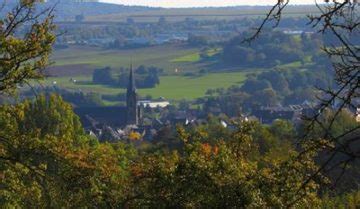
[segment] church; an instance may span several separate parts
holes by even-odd
[[[126,106],[119,106],[97,107],[79,107],[74,109],[75,113],[79,116],[82,123],[85,129],[93,129],[97,127],[109,126],[113,128],[124,128],[128,126],[139,126],[142,118],[142,113],[141,106],[138,105],[138,98],[135,80],[134,72],[132,66],[131,66],[130,70],[126,96]]]

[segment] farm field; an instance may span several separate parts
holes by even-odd
[[[154,98],[165,97],[165,98],[177,100],[182,99],[195,99],[204,96],[208,89],[221,88],[225,88],[229,87],[233,85],[240,85],[245,80],[247,72],[235,72],[233,73],[214,73],[203,76],[197,77],[173,76],[161,77],[161,81],[160,85],[153,89],[140,89],[140,94],[144,96],[146,95],[150,95]]]
[[[149,95],[154,98],[163,97],[172,101],[176,101],[182,99],[191,100],[205,96],[207,89],[226,88],[235,85],[241,85],[250,71],[242,69],[226,69],[219,67],[217,73],[198,74],[201,69],[206,69],[208,63],[201,62],[200,49],[196,48],[190,48],[179,45],[167,45],[147,48],[127,50],[108,50],[92,47],[70,47],[70,48],[56,51],[51,58],[54,64],[50,71],[50,76],[41,83],[45,86],[56,86],[75,91],[92,92],[104,95],[116,95],[125,92],[125,89],[117,88],[113,86],[99,85],[92,84],[92,73],[94,69],[109,66],[116,70],[122,67],[128,67],[132,62],[135,68],[140,65],[160,67],[164,69],[164,74],[160,76],[160,84],[154,88],[150,89],[139,89],[139,95],[144,96]],[[213,49],[208,51],[208,56],[212,56],[221,52],[221,49]],[[104,100],[105,104],[115,104]]]
[[[189,54],[181,57],[176,58],[172,60],[170,61],[174,63],[185,62],[196,62],[200,61],[200,55],[197,51],[196,53]]]
[[[163,46],[157,46],[144,48],[124,50],[109,50],[93,47],[71,47],[67,49],[57,50],[54,53],[51,59],[54,63],[53,68],[61,70],[60,66],[65,69],[71,67],[78,66],[78,68],[84,67],[84,71],[80,72],[74,68],[74,74],[77,75],[91,74],[93,69],[109,66],[115,69],[120,69],[120,67],[129,67],[131,63],[136,67],[140,65],[150,66],[154,66],[165,69],[165,73],[175,73],[175,69],[179,69],[184,72],[191,72],[201,67],[201,63],[192,63],[189,66],[188,62],[194,62],[199,61],[199,48],[192,48],[181,45],[165,45]],[[69,72],[69,76],[71,76],[71,72]]]
[[[172,62],[179,63],[183,62],[184,63],[188,62],[192,63],[201,61],[201,53],[199,52],[195,52],[195,53],[184,55],[186,56],[179,57],[172,60],[170,61]],[[214,48],[206,51],[206,53],[208,57],[212,57],[217,54],[222,52],[222,49],[220,48]]]
[[[246,76],[249,72],[232,72],[230,73],[213,73],[197,77],[177,76],[164,76],[160,77],[160,85],[151,89],[139,89],[139,94],[142,96],[150,95],[154,98],[164,97],[170,100],[179,100],[183,99],[192,100],[204,96],[208,89],[221,88],[226,88],[235,85],[240,85],[245,80]],[[84,77],[79,76],[75,77],[55,77],[49,78],[41,83],[45,86],[51,86],[55,85],[62,88],[70,89],[75,91],[92,92],[107,95],[116,95],[124,92],[127,90],[108,86],[90,84],[91,78],[89,77]],[[78,81],[75,83],[69,80],[72,79]]]

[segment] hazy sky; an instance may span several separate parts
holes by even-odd
[[[278,0],[102,0],[100,1],[107,2],[116,3],[128,5],[143,5],[147,6],[166,7],[195,7],[218,6],[226,6],[249,5],[269,5],[273,4]],[[307,4],[314,3],[314,0],[292,0],[290,1],[294,4]]]

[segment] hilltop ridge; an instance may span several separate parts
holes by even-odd
[[[107,15],[123,13],[142,12],[156,10],[159,8],[153,8],[142,6],[130,6],[100,2],[97,0],[48,0],[43,4],[39,4],[39,9],[49,7],[56,6],[55,11],[56,21],[73,21],[76,15],[94,16],[99,15]],[[2,11],[8,11],[14,7],[19,0],[7,0],[5,3],[5,9]],[[1,15],[5,14],[0,14]]]

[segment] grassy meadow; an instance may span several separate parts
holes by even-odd
[[[76,91],[93,92],[105,95],[116,95],[125,92],[125,89],[117,88],[113,86],[97,85],[91,83],[93,69],[109,66],[116,70],[122,67],[128,67],[132,62],[135,68],[140,65],[160,67],[164,69],[164,73],[160,77],[160,84],[154,88],[150,89],[139,89],[139,94],[142,96],[150,95],[154,98],[164,97],[172,101],[175,101],[183,99],[190,100],[203,97],[208,89],[225,88],[235,85],[241,85],[249,71],[242,69],[227,71],[220,67],[212,73],[197,73],[202,69],[206,69],[208,64],[201,60],[200,49],[196,48],[191,48],[180,45],[166,45],[162,46],[127,50],[109,50],[92,47],[71,47],[67,49],[56,50],[51,58],[54,64],[50,71],[50,76],[43,81],[41,85],[48,86],[55,85],[59,87]],[[207,52],[209,56],[213,56],[222,51],[219,49],[211,49]],[[110,101],[103,101],[107,104],[112,105]],[[190,76],[186,74],[194,73]]]
[[[189,54],[176,58],[170,61],[174,63],[189,62],[196,62],[200,61],[201,58],[199,53],[197,52],[195,53]]]
[[[161,77],[161,81],[160,85],[153,89],[140,89],[140,95],[150,95],[154,97],[154,98],[163,97],[177,100],[181,99],[185,99],[189,100],[198,98],[204,96],[208,89],[219,88],[227,88],[233,85],[239,85],[245,80],[246,76],[246,72],[235,72],[231,73],[216,73],[208,74],[203,76],[195,77],[175,76],[171,76]]]
[[[170,100],[179,100],[183,99],[192,100],[204,96],[208,89],[221,88],[226,88],[235,85],[240,85],[245,79],[247,72],[232,72],[228,73],[213,73],[195,77],[181,76],[171,75],[173,76],[162,76],[160,79],[160,85],[151,89],[139,89],[139,94],[142,96],[150,95],[154,98],[164,97]],[[56,85],[63,88],[74,90],[80,90],[86,92],[92,92],[109,95],[114,95],[123,93],[127,90],[110,86],[90,84],[91,78],[87,77],[75,76],[77,77],[55,77],[49,78],[42,82],[46,86]],[[71,78],[76,80],[76,83],[70,81]]]
[[[182,59],[191,59],[187,61],[197,61],[196,56],[198,56],[199,50],[200,49],[187,47],[180,45],[166,45],[162,46],[157,46],[144,48],[124,50],[109,50],[93,47],[72,47],[65,49],[55,51],[52,60],[54,62],[54,66],[79,65],[90,65],[94,68],[108,66],[118,70],[121,67],[128,67],[132,63],[136,67],[140,65],[153,66],[164,68],[165,71],[171,73],[177,68],[182,68],[192,70],[196,69],[196,65],[185,66],[180,64]],[[180,63],[177,61],[180,60]]]

